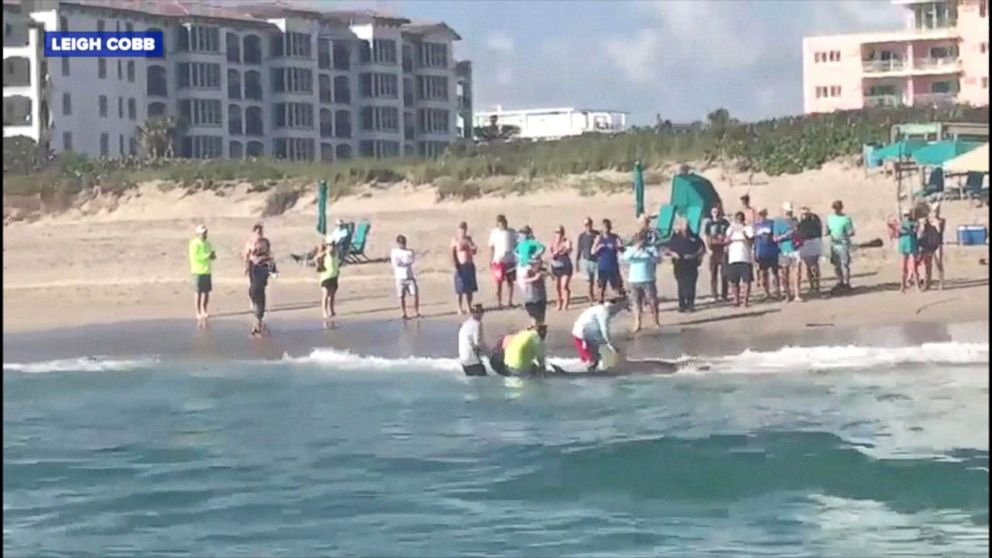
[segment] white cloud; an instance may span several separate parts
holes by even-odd
[[[632,37],[615,37],[606,40],[605,46],[606,52],[611,61],[630,83],[641,84],[652,82],[657,78],[651,68],[658,66],[660,51],[658,47],[659,39],[657,31],[649,29],[643,29]]]
[[[509,55],[513,53],[515,49],[515,44],[512,38],[504,32],[500,31],[497,31],[490,34],[486,41],[486,47],[490,50],[502,54]]]

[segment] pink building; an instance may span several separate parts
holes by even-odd
[[[954,103],[989,106],[989,41],[988,0],[893,0],[895,4],[904,5],[907,12],[907,27],[900,31],[859,34],[805,37],[803,43],[803,92],[805,113],[818,113],[878,106],[927,105]]]

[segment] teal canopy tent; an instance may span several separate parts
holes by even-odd
[[[939,166],[956,157],[979,147],[983,143],[952,140],[946,140],[932,143],[913,152],[911,156],[918,164],[922,165]]]
[[[643,171],[641,163],[639,161],[635,163],[633,172],[634,174],[635,211],[635,216],[639,217],[645,213],[645,190],[643,176]]]
[[[660,208],[656,225],[662,240],[667,240],[671,235],[674,221],[677,216],[684,218],[692,231],[699,235],[701,225],[704,218],[709,215],[711,208],[720,203],[720,198],[712,184],[704,177],[694,174],[681,174],[673,177],[671,198],[669,204],[664,205]]]
[[[868,166],[876,166],[880,163],[889,160],[895,160],[904,157],[912,156],[916,151],[927,146],[927,141],[920,139],[907,139],[890,144],[872,151],[871,155],[872,161]]]
[[[317,219],[316,231],[322,235],[327,235],[327,228],[326,213],[328,193],[328,186],[326,181],[321,181],[318,188]]]

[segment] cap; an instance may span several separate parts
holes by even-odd
[[[197,226],[195,230],[196,234],[202,234],[207,232],[207,228],[205,225],[201,224]]]
[[[786,212],[790,212],[794,211],[793,205],[792,203],[787,201],[788,202],[783,203],[783,210]]]
[[[520,229],[520,232],[524,234],[532,234],[533,231],[529,225],[526,225]]]
[[[333,244],[335,243],[335,239],[333,235],[329,234],[325,236],[325,244]]]

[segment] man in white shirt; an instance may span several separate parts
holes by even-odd
[[[391,251],[390,260],[393,267],[396,284],[397,294],[399,298],[403,320],[408,319],[406,297],[412,295],[416,318],[420,318],[419,301],[419,294],[413,270],[414,253],[407,248],[407,241],[404,235],[399,235],[396,240],[396,247]]]
[[[743,303],[745,307],[749,306],[749,298],[753,279],[752,258],[752,248],[754,236],[752,227],[746,224],[746,215],[742,210],[735,214],[733,223],[728,230],[727,235],[728,246],[727,247],[728,261],[727,276],[733,292],[735,306],[742,305],[741,283],[744,284]]]
[[[458,351],[460,363],[464,372],[468,376],[483,376],[487,374],[486,369],[479,356],[486,350],[483,338],[482,318],[484,313],[482,305],[476,304],[471,309],[471,317],[461,325],[458,335]]]
[[[612,342],[609,330],[611,321],[619,312],[630,309],[629,301],[625,298],[620,297],[609,300],[605,303],[596,305],[585,310],[576,321],[572,330],[573,340],[582,362],[592,371],[598,366],[600,359],[599,346],[605,344],[612,352],[617,352]]]
[[[515,250],[517,242],[517,233],[508,227],[507,220],[504,215],[498,215],[496,219],[496,227],[490,233],[488,245],[490,249],[491,257],[490,267],[496,287],[498,308],[502,308],[503,284],[507,285],[508,306],[513,307],[513,285],[516,279],[516,273]]]

